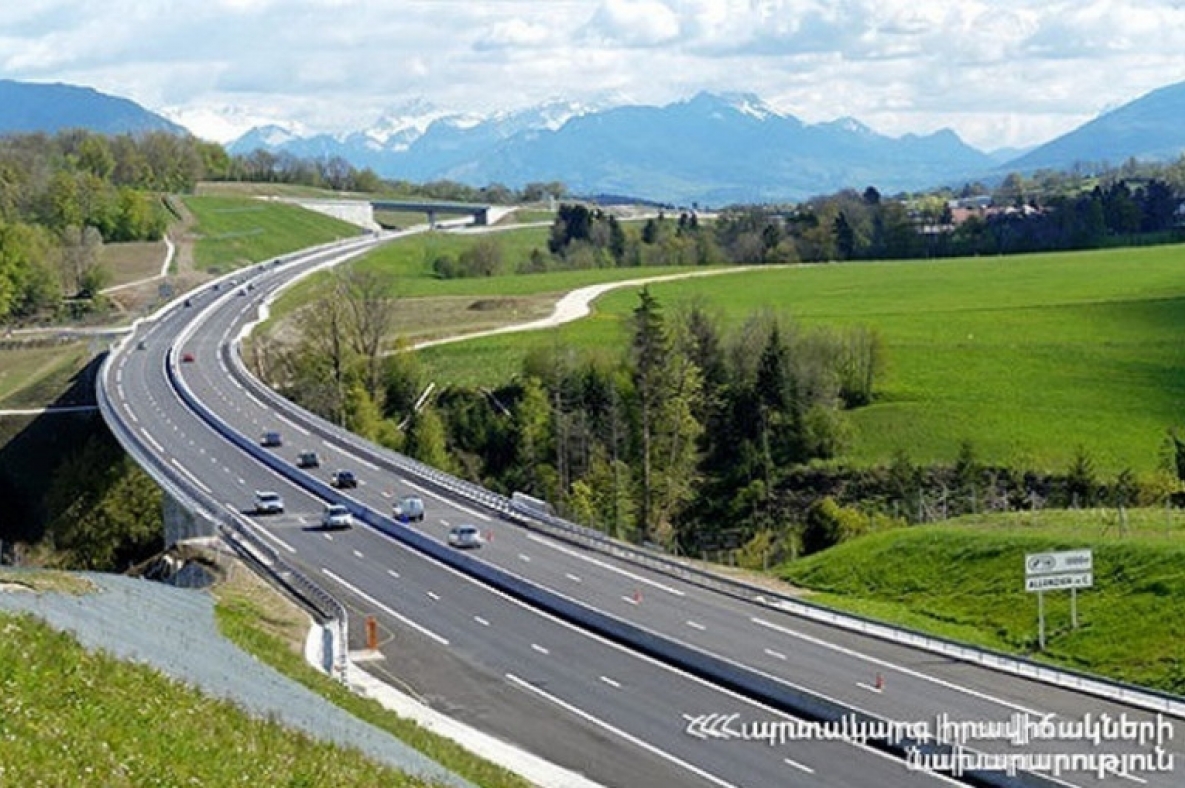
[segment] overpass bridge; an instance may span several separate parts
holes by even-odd
[[[280,198],[284,201],[340,219],[370,230],[382,229],[375,218],[375,211],[384,211],[425,214],[430,227],[435,228],[439,225],[441,216],[471,216],[473,225],[484,226],[494,223],[515,209],[514,207],[456,202],[405,200],[375,200]]]

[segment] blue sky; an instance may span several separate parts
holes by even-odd
[[[885,134],[924,133],[947,127],[981,149],[1038,144],[1158,87],[1185,80],[1185,0],[535,0],[23,0],[0,8],[0,78],[70,82],[125,96],[178,120],[203,137],[225,142],[257,124],[277,121],[309,131],[345,131],[371,126],[383,113],[421,96],[444,110],[488,114],[561,98],[584,102],[666,104],[703,91],[755,93],[775,109],[813,123],[850,115]]]

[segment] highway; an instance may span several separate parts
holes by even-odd
[[[1071,721],[1103,713],[1154,722],[1148,713],[805,620],[773,606],[753,603],[522,528],[391,471],[384,452],[344,435],[314,436],[298,416],[279,414],[278,405],[239,381],[226,353],[245,324],[256,318],[260,300],[296,269],[324,262],[322,254],[278,268],[260,268],[240,295],[241,285],[199,296],[140,331],[112,367],[120,413],[167,466],[228,510],[247,512],[255,489],[274,489],[286,498],[286,513],[255,520],[272,545],[360,615],[375,615],[395,637],[383,648],[389,658],[379,671],[411,680],[464,718],[606,784],[846,786],[951,784],[949,779],[917,772],[891,756],[845,741],[793,741],[773,746],[695,722],[727,720],[733,733],[747,723],[790,720],[785,715],[624,649],[501,594],[367,526],[330,534],[315,528],[323,503],[227,440],[182,402],[166,374],[166,353],[176,344],[176,359],[189,352],[195,361],[177,363],[177,375],[218,418],[251,440],[272,429],[282,432],[286,444],[272,451],[292,462],[306,448],[322,454],[322,468],[309,470],[323,480],[338,467],[355,471],[362,484],[348,493],[357,503],[388,514],[393,498],[413,492],[425,498],[427,517],[410,528],[441,541],[450,525],[473,522],[488,538],[473,556],[531,582],[648,630],[872,715],[933,728],[944,718],[959,722],[1009,721],[1015,715]],[[1180,785],[1172,773],[1142,772],[1102,777],[1080,769],[1059,777],[1065,785]],[[1151,752],[1151,746],[1104,742],[1098,749],[1074,740],[1029,745],[1043,752]],[[401,676],[401,654],[424,668],[418,680]],[[989,752],[1017,751],[1002,741],[978,741],[972,747]],[[1179,763],[1183,751],[1175,734],[1166,746]],[[192,335],[177,344],[192,321]]]

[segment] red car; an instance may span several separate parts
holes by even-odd
[[[190,363],[194,362],[195,358],[193,352],[187,352],[182,355],[182,363]]]

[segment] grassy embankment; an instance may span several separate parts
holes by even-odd
[[[104,653],[85,650],[72,636],[56,631],[32,616],[0,614],[0,685],[0,735],[6,743],[0,754],[0,782],[6,785],[126,786],[156,783],[217,785],[374,786],[427,784],[364,758],[359,752],[319,742],[267,720],[253,718],[228,701],[213,699],[148,667],[118,660]],[[68,593],[86,593],[86,588],[59,575],[45,574],[38,579],[6,572],[0,579]]]
[[[884,462],[901,447],[917,462],[950,462],[962,440],[971,440],[984,461],[1064,470],[1080,446],[1089,452],[1101,472],[1154,469],[1165,430],[1179,421],[1185,386],[1185,352],[1177,339],[1185,319],[1185,282],[1178,276],[1185,248],[1174,246],[1010,258],[806,267],[651,286],[668,309],[697,297],[706,297],[729,326],[762,309],[776,308],[806,325],[873,325],[883,334],[890,362],[875,405],[852,414],[858,437],[848,460],[860,463]],[[1114,512],[1051,512],[1003,516],[878,534],[781,568],[783,578],[816,591],[825,603],[1003,651],[1032,654],[1036,645],[1035,597],[1023,591],[1023,553],[1050,549],[1092,547],[1096,553],[1096,587],[1079,595],[1080,629],[1069,628],[1068,593],[1048,594],[1049,644],[1041,659],[1176,692],[1185,691],[1185,633],[1176,613],[1185,597],[1185,557],[1178,511],[1131,511],[1124,526]],[[592,319],[548,332],[501,336],[421,352],[438,382],[495,385],[514,374],[529,348],[553,343],[595,347],[621,347],[636,295],[631,289],[602,297]],[[547,293],[542,276],[439,283],[408,266],[402,273],[408,294],[470,288],[486,293]],[[565,285],[578,286],[610,272],[573,272]],[[381,268],[386,261],[373,257],[366,264]]]
[[[198,220],[194,231],[198,239],[195,251],[195,265],[202,271],[220,273],[311,246],[359,235],[360,229],[351,224],[288,204],[236,197],[195,195],[185,197],[184,202]]]
[[[7,743],[0,755],[0,783],[7,785],[106,786],[140,785],[162,780],[168,784],[334,786],[416,786],[428,784],[350,750],[319,741],[269,720],[254,718],[230,702],[211,698],[148,667],[85,649],[70,635],[56,631],[32,616],[0,613],[0,684],[0,734]],[[218,623],[225,635],[261,660],[374,725],[387,730],[475,784],[495,788],[525,788],[521,779],[351,693],[306,665],[298,654],[308,618],[263,582],[240,570],[216,590]],[[30,590],[14,592],[85,594],[94,590],[85,580],[66,573],[0,570],[0,583],[16,583]]]
[[[1115,511],[1060,511],[961,518],[943,525],[927,525],[873,534],[777,568],[779,577],[814,591],[809,600],[987,648],[1036,657],[1045,661],[1167,691],[1185,694],[1185,626],[1179,613],[1185,603],[1185,515],[1179,511],[1147,510],[1129,512],[1124,523]],[[1094,587],[1078,592],[1079,629],[1072,629],[1069,591],[1046,592],[1047,649],[1038,654],[1037,595],[1023,591],[1025,553],[1090,547],[1094,554]]]
[[[433,734],[416,724],[382,708],[377,702],[357,695],[308,665],[303,658],[303,642],[307,627],[307,616],[263,581],[250,573],[234,572],[230,581],[217,587],[218,604],[216,612],[220,629],[226,637],[261,661],[327,699],[356,717],[386,731],[475,784],[492,788],[525,788],[526,783],[519,777],[471,753],[452,741]]]

